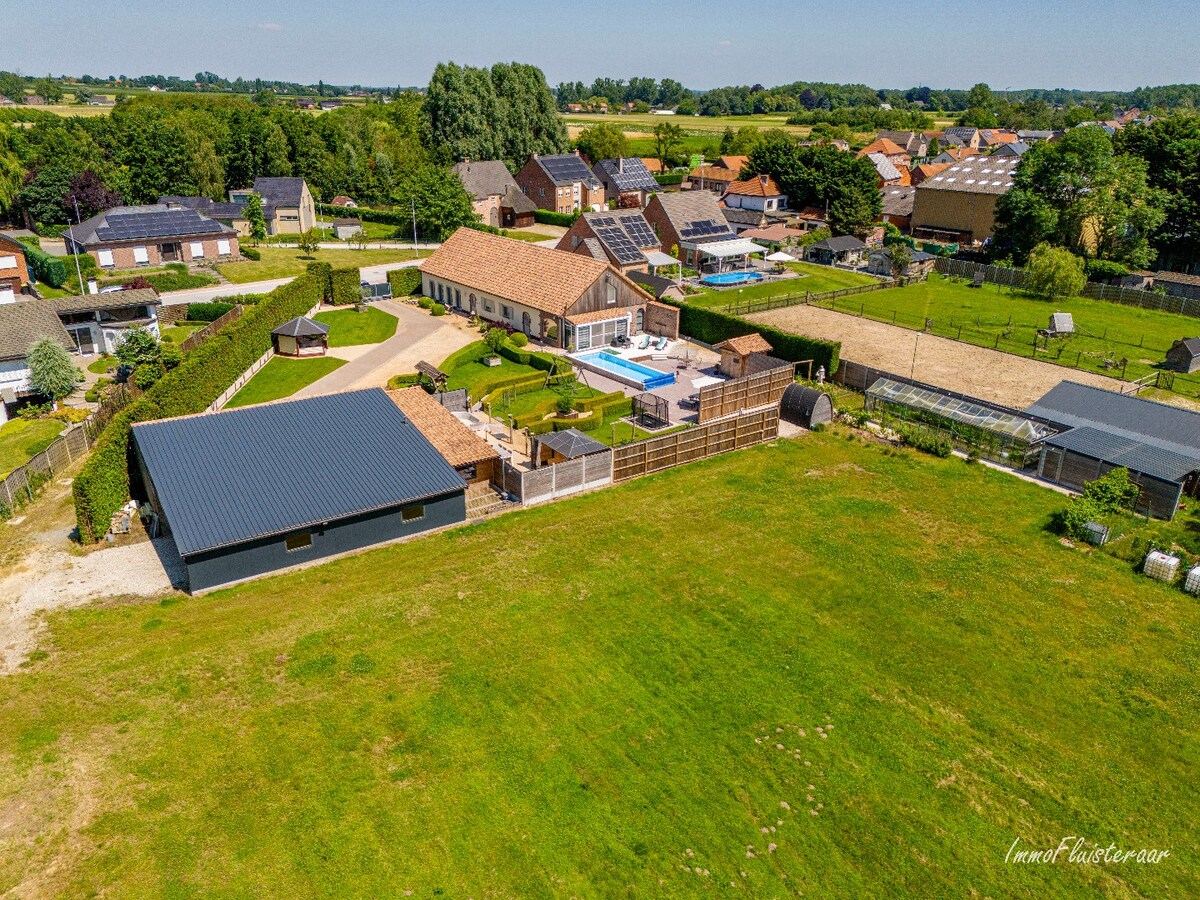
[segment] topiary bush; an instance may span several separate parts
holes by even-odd
[[[422,296],[418,301],[418,305],[420,309],[428,310],[432,308],[434,302],[431,298]]]
[[[431,315],[437,317],[446,315],[446,307],[442,304],[434,302],[430,308]]]
[[[518,348],[522,348],[528,345],[529,341],[527,336],[522,332],[515,332],[510,336],[509,341],[512,345]]]

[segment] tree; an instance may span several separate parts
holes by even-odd
[[[48,74],[47,77],[38,82],[36,90],[37,94],[43,98],[47,104],[55,104],[62,100],[64,93],[60,83]]]
[[[899,278],[904,275],[912,261],[912,255],[909,246],[901,241],[890,245],[888,249],[890,272],[894,278]]]
[[[484,341],[489,348],[494,354],[498,353],[500,349],[508,338],[508,334],[503,328],[493,327],[488,330],[484,336]]]
[[[661,164],[664,170],[669,169],[682,148],[683,142],[682,128],[667,121],[654,126],[654,138],[655,156]]]
[[[256,246],[266,238],[267,232],[261,197],[257,194],[251,194],[248,198],[246,206],[246,217],[248,224],[252,243]]]
[[[471,197],[467,193],[460,179],[446,169],[431,165],[418,168],[401,177],[394,199],[399,210],[415,210],[418,234],[426,240],[442,241],[460,227],[479,224],[479,218],[474,211]]]
[[[129,330],[116,348],[115,355],[120,362],[135,369],[143,364],[160,362],[161,354],[159,344],[153,333],[144,328],[134,328]]]
[[[80,173],[71,179],[68,185],[67,194],[63,199],[63,205],[67,211],[70,219],[74,220],[73,212],[77,202],[80,219],[87,219],[103,211],[122,205],[123,199],[120,193],[107,188],[96,173],[89,170]]]
[[[312,257],[320,248],[320,235],[315,228],[304,231],[298,236],[298,249],[306,256]]]
[[[1054,300],[1078,295],[1086,283],[1086,277],[1083,260],[1067,250],[1042,243],[1030,254],[1028,266],[1028,277],[1027,284],[1032,292],[1048,300]]]
[[[34,389],[50,399],[56,409],[60,400],[70,395],[80,379],[80,375],[69,354],[61,345],[49,338],[43,338],[33,344],[27,354],[27,364],[29,368],[29,380]]]
[[[576,140],[576,148],[594,164],[600,160],[624,157],[628,155],[628,141],[623,130],[619,126],[607,123],[600,123],[583,129]]]

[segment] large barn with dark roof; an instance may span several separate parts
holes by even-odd
[[[462,522],[466,519],[465,481],[384,391],[376,388],[137,424],[133,428],[133,447],[137,465],[132,496],[150,503],[163,530],[171,535],[185,565],[191,591],[199,591]]]

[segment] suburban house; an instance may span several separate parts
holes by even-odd
[[[882,199],[881,222],[893,224],[903,232],[910,231],[916,189],[911,186],[889,186],[882,189]]]
[[[450,170],[459,177],[472,201],[474,211],[485,225],[504,228],[522,228],[534,224],[537,205],[525,195],[503,162],[498,160],[472,162],[464,159]]]
[[[600,160],[592,167],[592,171],[601,182],[604,188],[606,202],[615,202],[619,208],[639,208],[648,203],[651,196],[662,189],[639,157],[617,158]]]
[[[1050,130],[1018,130],[1016,134],[1019,140],[1029,145],[1045,141],[1052,141],[1061,136],[1061,132]]]
[[[869,144],[857,153],[858,157],[879,155],[889,160],[898,169],[903,170],[911,167],[911,156],[904,147],[887,138],[881,137]]]
[[[1192,373],[1200,371],[1200,337],[1186,338],[1176,340],[1166,354],[1166,367],[1175,371],[1183,373]]]
[[[317,105],[319,110],[327,111],[339,108],[343,105],[343,101],[339,99],[328,99],[319,101]]]
[[[780,246],[786,247],[798,243],[804,232],[780,223],[774,223],[762,227],[749,229],[739,232],[739,237],[755,241],[769,248]]]
[[[1029,145],[1023,142],[1017,141],[999,144],[991,154],[991,158],[1004,157],[1019,157],[1024,155],[1029,149]]]
[[[443,305],[520,331],[553,345],[580,349],[607,344],[618,334],[628,335],[643,329],[646,304],[652,299],[643,289],[609,264],[581,254],[551,250],[467,228],[460,228],[420,265],[423,293]]]
[[[894,272],[892,266],[892,252],[890,248],[881,248],[870,251],[867,270],[872,274],[888,277],[898,275],[905,278],[930,274],[937,258],[933,255],[922,251],[910,250],[910,262],[898,273]]]
[[[578,210],[597,210],[603,207],[605,202],[603,186],[577,152],[572,154],[548,155],[533,154],[518,173],[515,180],[525,195],[533,201],[537,208],[569,215]]]
[[[131,482],[132,497],[150,503],[159,528],[170,535],[186,569],[190,590],[195,592],[463,522],[466,518],[465,481],[382,389],[374,388],[135,424],[131,442],[136,465]]]
[[[44,338],[50,338],[68,350],[72,347],[71,340],[54,310],[45,302],[33,300],[22,300],[0,305],[0,423],[6,422],[18,403],[35,398],[36,394],[30,383],[26,357],[33,344]]]
[[[896,131],[884,130],[877,133],[877,140],[887,140],[898,146],[911,158],[923,158],[928,154],[929,139],[924,133],[913,131]]]
[[[870,153],[866,157],[876,169],[878,180],[878,184],[881,188],[890,185],[907,185],[911,183],[908,168],[898,167],[886,156],[880,153]]]
[[[728,222],[715,196],[707,191],[684,191],[686,192],[656,194],[644,211],[645,218],[657,235],[668,255],[677,256],[687,265],[698,270],[714,262],[719,267],[723,261],[763,252],[763,248],[752,241],[739,238]]]
[[[1041,478],[1077,491],[1115,467],[1124,467],[1142,490],[1134,508],[1137,512],[1163,519],[1172,519],[1183,496],[1200,497],[1200,413],[1069,381],[1062,381],[1025,411],[1060,427],[1061,431],[1043,439],[1037,472]]]
[[[230,202],[244,206],[252,194],[256,194],[261,198],[268,235],[304,233],[317,225],[315,202],[305,179],[298,177],[261,177],[256,178],[252,187],[229,191]]]
[[[768,175],[763,174],[743,181],[737,181],[730,184],[722,196],[722,200],[728,209],[747,209],[769,213],[781,211],[787,208],[787,197],[781,190],[776,182]]]
[[[827,265],[858,266],[861,262],[867,250],[867,245],[859,239],[849,235],[842,235],[828,238],[809,245],[806,249],[806,258],[817,263]]]
[[[363,231],[363,224],[361,220],[357,218],[339,218],[334,220],[331,224],[334,236],[338,240],[350,240]]]
[[[422,387],[414,386],[401,390],[391,390],[386,393],[395,404],[468,485],[476,484],[501,483],[500,453],[449,411]]]
[[[690,190],[702,190],[721,195],[727,187],[738,179],[741,170],[732,170],[716,165],[701,165],[692,169],[683,181],[683,187]]]
[[[131,269],[141,266],[157,266],[171,262],[190,262],[236,258],[239,253],[237,233],[233,228],[190,209],[157,204],[144,206],[118,207],[100,213],[63,233],[68,253],[89,253],[101,268]]]
[[[560,240],[556,250],[580,254],[609,263],[622,272],[637,270],[646,271],[650,265],[673,265],[677,261],[661,253],[661,244],[640,209],[618,209],[583,213]]]
[[[13,303],[21,294],[25,293],[30,284],[30,278],[25,255],[25,246],[18,241],[0,233],[0,304]]]
[[[1012,187],[1012,174],[1021,157],[1004,157],[970,156],[917,185],[912,218],[912,231],[915,236],[965,243],[980,243],[991,237],[994,227],[994,214],[998,199]]]
[[[1015,132],[999,129],[986,129],[980,132],[980,143],[981,149],[994,149],[1004,144],[1015,143],[1019,141],[1019,137]]]
[[[331,206],[346,208],[357,208],[357,204],[353,199],[346,195],[336,195],[330,202]]]
[[[159,299],[156,291],[150,287],[50,299],[42,302],[54,311],[69,335],[74,349],[85,355],[101,353],[113,353],[131,329],[144,328],[157,338],[159,334],[158,313]]]
[[[828,220],[827,211],[809,205],[798,212],[789,215],[789,223],[803,232],[821,229],[828,226]]]
[[[952,164],[977,154],[977,150],[964,146],[951,146],[943,149],[930,162],[934,164]]]
[[[969,126],[953,126],[945,129],[941,140],[941,144],[950,146],[965,147],[978,151],[981,144],[981,134],[979,129]]]

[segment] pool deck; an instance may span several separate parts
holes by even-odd
[[[669,405],[668,412],[671,425],[697,421],[697,409],[686,403],[687,398],[698,393],[701,387],[726,380],[715,371],[720,355],[702,346],[683,340],[672,341],[662,352],[651,349],[638,350],[636,344],[641,338],[635,338],[635,347],[628,348],[604,348],[626,359],[655,370],[676,374],[675,383],[651,389],[647,392],[665,399]],[[581,382],[604,393],[621,391],[631,398],[644,392],[592,371],[576,368],[577,373]]]

